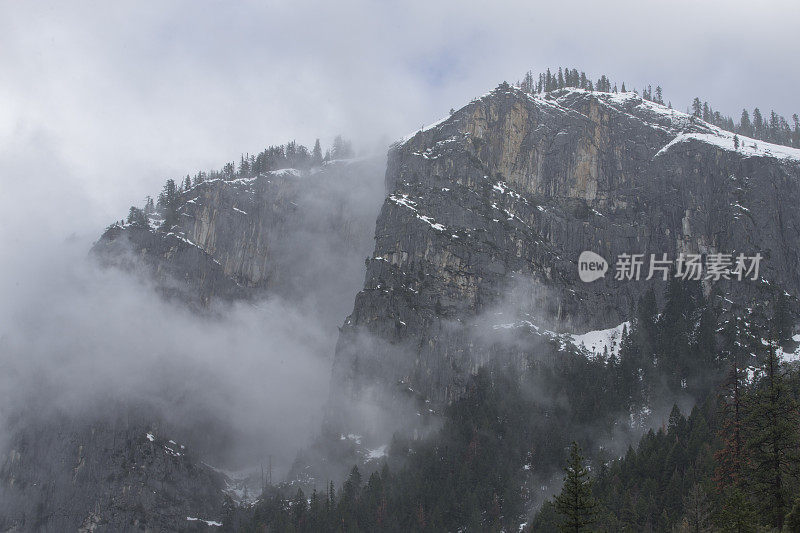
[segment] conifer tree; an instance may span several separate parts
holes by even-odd
[[[699,98],[695,97],[692,103],[692,115],[695,117],[700,118],[702,115],[702,104]]]
[[[695,483],[689,490],[684,499],[684,504],[685,514],[684,523],[687,527],[681,528],[681,530],[689,531],[695,533],[700,533],[710,531],[710,526],[711,510],[707,495],[703,489],[699,484]]]
[[[566,532],[575,532],[592,531],[591,527],[595,520],[597,509],[597,504],[592,494],[588,470],[584,465],[580,449],[577,443],[573,442],[570,449],[570,457],[565,472],[564,485],[560,494],[556,497],[555,502],[556,509],[564,517],[559,529]]]
[[[146,217],[144,213],[141,209],[131,206],[129,212],[127,219],[127,223],[137,226],[147,228],[148,226],[148,222]]]
[[[736,488],[741,480],[745,461],[742,428],[742,419],[744,415],[743,396],[744,386],[742,372],[734,361],[722,388],[719,400],[722,425],[719,431],[719,436],[722,442],[722,448],[715,453],[716,469],[715,479],[719,489],[723,492],[732,488]]]
[[[323,159],[320,142],[319,139],[316,139],[312,152],[311,157],[311,162],[310,160],[311,167],[317,167],[321,166]]]
[[[752,127],[749,114],[747,110],[743,109],[740,119],[739,130],[743,135],[748,136],[753,136]]]
[[[715,518],[716,523],[724,532],[739,533],[756,533],[758,524],[757,514],[743,490],[737,487],[727,489],[722,496],[721,507]]]
[[[758,497],[762,513],[773,527],[782,529],[785,515],[788,511],[790,478],[795,473],[797,465],[798,431],[798,406],[787,387],[776,351],[776,342],[770,340],[765,360],[761,368],[762,376],[757,383],[751,398],[745,423],[747,438],[746,446],[749,457],[747,479],[749,485]]]
[[[343,138],[341,135],[337,135],[334,140],[331,152],[331,156],[333,160],[344,159],[349,159],[353,157],[353,151],[351,143]]]
[[[764,121],[761,113],[759,108],[755,108],[753,112],[753,122],[752,124],[753,136],[758,139],[764,139]]]
[[[164,218],[164,222],[161,227],[169,230],[173,225],[177,223],[177,215],[178,191],[174,180],[168,178],[158,198],[157,204],[161,211]]]

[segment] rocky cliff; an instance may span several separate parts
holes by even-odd
[[[131,413],[128,405],[111,415],[92,419],[67,415],[37,420],[32,417],[15,433],[9,445],[10,449],[0,467],[0,530],[5,531],[206,531],[220,521],[233,500],[226,497],[228,482],[224,476],[203,464],[192,450],[161,433],[151,421]]]
[[[502,335],[521,326],[533,337],[549,338],[616,326],[630,318],[635,301],[649,288],[664,283],[659,279],[634,281],[614,280],[614,262],[620,254],[738,253],[763,255],[757,280],[705,282],[707,292],[716,287],[726,294],[720,307],[745,307],[785,289],[794,299],[800,292],[800,151],[735,136],[689,116],[645,100],[633,93],[601,93],[570,89],[534,96],[504,85],[391,147],[385,167],[382,159],[331,162],[309,173],[288,169],[235,180],[212,180],[195,185],[179,194],[176,225],[159,230],[157,216],[145,224],[114,224],[94,246],[95,255],[107,265],[120,266],[154,281],[161,292],[203,311],[215,303],[277,295],[289,301],[302,300],[335,327],[347,313],[335,351],[330,412],[332,438],[359,452],[371,461],[381,457],[387,446],[374,446],[359,434],[392,411],[372,409],[375,392],[383,409],[401,397],[412,397],[412,415],[434,414],[464,392],[468,376],[490,358],[524,356],[535,344],[510,342]],[[156,431],[152,418],[139,412],[130,420],[69,421],[20,429],[0,469],[6,507],[0,507],[0,529],[13,530],[176,530],[215,526],[225,512],[226,479],[171,441],[167,429]],[[612,264],[605,277],[587,284],[578,280],[577,258],[585,250],[596,252]],[[355,409],[345,422],[354,432],[336,425],[338,409]],[[385,192],[371,185],[378,174],[385,174]]]
[[[205,314],[225,313],[227,302],[242,301],[257,305],[260,298],[278,298],[307,313],[314,328],[336,331],[363,281],[364,259],[372,248],[374,220],[383,194],[381,179],[385,168],[385,157],[332,161],[309,171],[286,169],[239,179],[206,181],[178,194],[178,224],[162,229],[159,214],[152,212],[148,224],[114,224],[107,229],[92,249],[92,256],[106,265],[130,270],[165,296]],[[119,398],[89,413],[78,407],[27,406],[14,415],[16,422],[3,437],[0,455],[0,531],[195,531],[234,527],[229,512],[234,503],[241,503],[245,489],[255,496],[260,490],[259,480],[232,478],[207,465],[204,460],[217,465],[232,435],[231,427],[211,414],[191,422],[175,420],[176,416],[161,416],[158,398],[151,398],[143,405],[127,405]],[[189,404],[199,398],[181,397],[179,401]]]
[[[646,281],[647,262],[640,281],[614,280],[614,261],[621,254],[664,254],[673,259],[680,253],[763,255],[757,281],[720,280],[717,285],[732,295],[729,304],[745,305],[754,298],[769,300],[778,286],[796,297],[800,288],[800,212],[800,151],[738,137],[690,116],[643,99],[634,93],[601,93],[570,89],[534,96],[504,84],[436,124],[415,133],[390,149],[386,174],[387,195],[376,224],[376,246],[368,265],[365,284],[343,329],[336,355],[333,383],[345,397],[357,398],[377,383],[412,390],[433,404],[447,403],[463,392],[464,376],[492,355],[492,339],[473,335],[476,325],[520,320],[557,331],[579,332],[615,326],[626,320],[639,296],[661,278]],[[583,250],[595,251],[611,263],[609,274],[597,281],[585,284],[578,279],[577,258]]]
[[[163,220],[154,213],[147,228],[133,224],[110,226],[92,250],[105,264],[146,271],[146,277],[155,279],[163,293],[184,300],[199,308],[207,308],[213,300],[228,301],[275,295],[291,299],[301,299],[313,291],[324,308],[329,307],[334,293],[344,285],[356,287],[361,284],[364,257],[369,256],[375,213],[382,193],[375,178],[384,172],[384,158],[332,161],[309,171],[285,169],[240,179],[206,181],[180,193],[177,204],[177,224],[166,230],[158,229]],[[334,321],[338,324],[346,311],[337,307]]]

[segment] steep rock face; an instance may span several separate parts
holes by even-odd
[[[381,178],[385,169],[384,157],[334,161],[306,172],[287,169],[244,179],[207,181],[179,194],[177,209],[178,223],[167,231],[157,229],[161,220],[153,213],[148,226],[132,224],[110,226],[94,246],[93,255],[106,265],[131,270],[158,287],[161,293],[205,312],[218,302],[251,301],[274,296],[315,314],[313,326],[335,329],[349,310],[349,302],[363,282],[364,259],[371,252],[375,216],[383,194]],[[39,407],[17,414],[18,423],[4,435],[0,454],[0,531],[188,531],[219,530],[219,523],[235,530],[235,516],[228,513],[233,481],[203,462],[210,447],[225,447],[228,427],[213,418],[194,420],[195,427],[175,427],[176,421],[158,423],[157,397],[150,405],[108,405],[93,415],[68,411],[62,416],[39,421]],[[186,440],[173,436],[181,431]]]
[[[105,264],[134,268],[144,268],[166,294],[179,297],[199,307],[206,307],[214,300],[231,301],[273,294],[295,299],[308,292],[309,286],[320,287],[326,262],[338,288],[344,282],[357,288],[363,267],[363,258],[369,254],[372,227],[380,193],[375,178],[384,172],[384,160],[379,158],[333,161],[309,172],[288,169],[275,171],[249,178],[205,181],[180,194],[177,207],[178,223],[167,231],[158,231],[159,218],[152,219],[149,229],[130,224],[111,226],[92,249]],[[335,319],[340,322],[343,311]]]
[[[225,481],[223,476],[201,463],[187,447],[159,434],[157,430],[141,419],[134,423],[128,416],[121,415],[110,420],[104,419],[88,422],[86,418],[60,417],[27,425],[15,435],[0,465],[0,531],[205,531],[209,524],[187,518],[202,518],[211,522],[221,521],[226,506]]]
[[[667,254],[672,260],[680,253],[762,253],[759,281],[720,281],[741,305],[754,298],[768,299],[777,286],[796,296],[800,287],[800,215],[795,207],[800,201],[800,151],[743,138],[735,150],[733,135],[687,115],[644,100],[632,93],[616,94],[568,90],[535,97],[504,85],[445,119],[392,147],[386,174],[387,196],[376,224],[376,247],[368,266],[365,284],[343,329],[336,355],[333,384],[343,396],[356,396],[376,383],[402,384],[437,404],[451,400],[462,392],[464,375],[490,356],[488,347],[471,333],[474,323],[491,321],[490,310],[523,310],[550,329],[574,331],[612,327],[627,319],[638,297],[658,280],[646,281],[648,260],[640,281],[614,281],[614,260],[621,253]],[[584,284],[578,279],[577,258],[584,249],[599,253],[611,263],[609,273],[601,280]]]

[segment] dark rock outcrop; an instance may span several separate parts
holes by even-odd
[[[361,283],[363,260],[369,253],[375,215],[382,193],[376,178],[384,172],[383,157],[356,160],[331,161],[320,168],[302,172],[294,169],[279,170],[244,179],[205,181],[180,194],[177,207],[178,223],[171,228],[159,230],[157,218],[146,228],[132,224],[110,226],[93,248],[95,255],[107,265],[143,270],[147,278],[154,279],[163,293],[187,302],[198,308],[207,308],[214,301],[231,301],[276,295],[291,299],[301,299],[315,290],[324,306],[334,293],[346,287],[357,288]],[[346,310],[337,307],[334,322],[339,324]]]
[[[629,93],[617,94],[567,90],[534,97],[506,85],[471,103],[438,124],[420,131],[390,149],[386,179],[388,194],[376,224],[376,249],[368,264],[366,280],[339,339],[332,383],[342,398],[358,398],[365,390],[403,384],[439,406],[462,394],[465,375],[491,355],[471,332],[476,323],[494,319],[486,314],[497,309],[527,314],[552,330],[577,332],[615,326],[628,318],[640,294],[660,280],[645,281],[647,260],[640,281],[615,281],[613,261],[622,253],[666,254],[673,260],[680,253],[762,253],[760,276],[756,281],[720,281],[738,304],[770,298],[778,286],[796,297],[800,288],[800,151],[743,138],[735,150],[732,134]],[[611,263],[611,271],[601,280],[584,284],[578,279],[577,258],[584,249],[599,253]]]
[[[53,532],[78,531],[203,531],[216,527],[208,523],[221,522],[226,506],[226,481],[224,476],[205,465],[184,445],[175,442],[142,419],[118,413],[89,422],[86,417],[60,416],[34,421],[29,419],[8,445],[10,449],[0,464],[0,530]]]
[[[221,309],[214,304],[278,296],[314,313],[321,327],[335,330],[348,310],[352,297],[363,282],[364,260],[372,247],[374,219],[383,194],[381,179],[385,166],[383,157],[331,162],[311,171],[281,170],[244,179],[206,181],[178,195],[178,223],[167,230],[158,228],[158,216],[152,212],[150,224],[115,224],[108,228],[92,249],[93,256],[107,266],[123,268],[154,284],[160,293],[204,313]],[[226,444],[228,426],[209,415],[209,425],[195,420],[193,428],[176,427],[176,420],[159,422],[157,397],[145,406],[110,404],[91,415],[64,408],[64,416],[39,419],[39,407],[22,408],[0,455],[0,531],[178,531],[219,530],[219,523],[231,529],[232,484],[247,485],[247,480],[232,480],[204,463],[209,446]],[[173,436],[180,432],[187,440]]]

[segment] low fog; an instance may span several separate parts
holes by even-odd
[[[32,408],[39,414],[50,415],[52,410],[99,415],[109,399],[154,407],[154,420],[158,415],[185,429],[202,422],[220,424],[203,431],[232,431],[227,450],[244,455],[224,458],[238,461],[273,455],[286,462],[317,426],[327,392],[335,333],[298,307],[276,298],[262,301],[256,306],[241,304],[222,309],[215,317],[198,317],[177,303],[164,302],[150,285],[119,270],[99,268],[87,255],[85,241],[53,242],[40,263],[30,265],[11,279],[18,279],[3,305],[0,387],[3,418],[15,415],[15,409]]]
[[[147,272],[126,272],[113,268],[102,268],[89,250],[111,219],[99,225],[91,195],[64,161],[45,150],[28,144],[0,159],[0,174],[5,184],[19,192],[0,197],[0,208],[7,220],[0,228],[4,257],[0,270],[0,448],[18,428],[14,422],[22,415],[23,427],[37,416],[44,422],[69,417],[103,420],[112,404],[134,406],[144,418],[164,429],[166,438],[185,439],[208,463],[231,470],[257,467],[272,458],[276,479],[284,473],[300,447],[318,432],[328,394],[332,360],[339,327],[352,308],[354,296],[363,282],[364,258],[371,250],[374,218],[382,197],[383,173],[338,174],[332,182],[297,199],[300,205],[319,216],[311,217],[275,250],[294,284],[281,294],[270,292],[253,302],[232,304],[214,303],[208,313],[197,314],[180,301],[164,301]],[[368,227],[352,229],[350,246],[342,247],[331,235],[327,217],[339,215],[343,209],[356,224],[371,220]],[[323,202],[317,193],[336,201],[349,190],[347,203]],[[29,170],[41,177],[23,177]]]

